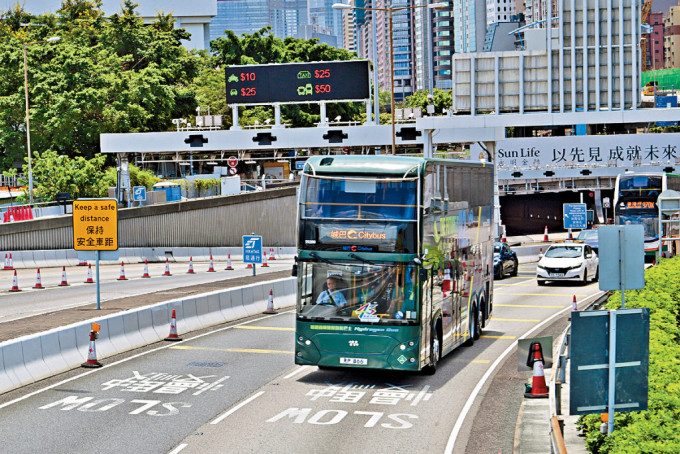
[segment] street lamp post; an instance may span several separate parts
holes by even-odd
[[[393,38],[393,13],[409,9],[422,8],[439,9],[447,7],[447,3],[443,2],[438,2],[425,5],[416,5],[393,8],[391,4],[384,8],[360,7],[353,6],[348,4],[340,3],[333,4],[331,8],[340,10],[347,9],[359,9],[371,11],[383,11],[388,14],[389,32],[390,56],[390,74],[391,96],[391,116],[392,138],[392,155],[396,155],[396,137],[394,87],[394,61]],[[377,39],[377,34],[374,33],[374,43]],[[375,24],[375,16],[371,19]],[[374,62],[374,68],[377,68],[376,62]],[[376,60],[378,56],[374,54]]]
[[[49,42],[56,42],[60,40],[60,37],[56,36],[44,40],[25,43],[23,45],[24,78],[25,86],[25,100],[26,122],[27,146],[28,163],[29,173],[29,203],[33,205],[33,190],[32,167],[32,156],[30,138],[29,102],[28,93],[27,55],[27,48],[29,45]]]

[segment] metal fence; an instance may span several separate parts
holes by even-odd
[[[119,247],[232,247],[241,245],[242,235],[254,233],[263,236],[264,241],[274,247],[295,245],[296,223],[296,187],[254,192],[230,196],[218,197],[119,210]],[[0,251],[73,249],[72,216],[68,215],[46,219],[0,224]]]

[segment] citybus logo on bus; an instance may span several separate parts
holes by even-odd
[[[331,230],[330,235],[332,239],[367,240],[385,240],[387,237],[385,233],[362,230],[348,229],[350,230]]]

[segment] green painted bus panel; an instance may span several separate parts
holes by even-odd
[[[296,364],[316,365],[338,367],[346,366],[353,367],[363,367],[375,369],[419,370],[420,326],[385,326],[307,322],[296,321],[296,337],[295,360]],[[360,364],[363,360],[367,364]]]

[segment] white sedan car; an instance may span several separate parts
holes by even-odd
[[[597,281],[599,277],[599,260],[597,255],[589,245],[576,243],[561,243],[551,245],[547,250],[544,255],[539,256],[539,261],[537,265],[537,281],[538,285],[545,285],[546,281],[575,281],[587,284],[589,280]]]

